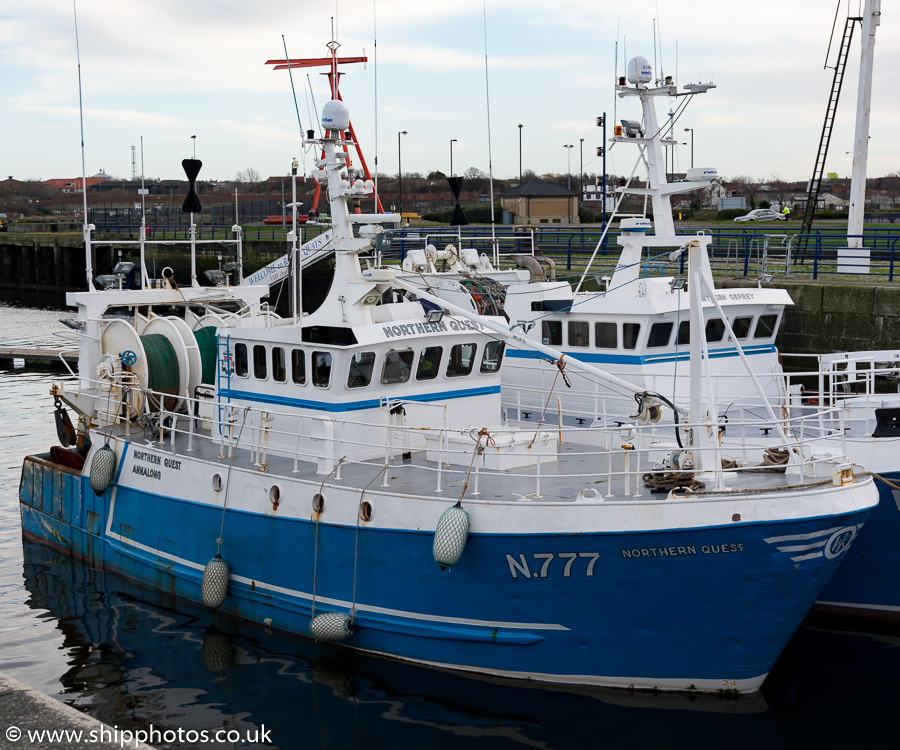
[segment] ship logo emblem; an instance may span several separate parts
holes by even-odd
[[[767,538],[763,540],[769,544],[775,544],[778,551],[791,553],[791,561],[798,562],[823,557],[830,560],[838,557],[848,549],[863,524],[843,527],[834,527],[817,532]]]
[[[833,559],[837,557],[848,549],[851,543],[855,539],[857,532],[856,526],[849,526],[834,532],[826,544],[824,550],[825,557],[829,559]]]

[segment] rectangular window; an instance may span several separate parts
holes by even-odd
[[[291,354],[292,380],[295,384],[303,385],[306,381],[305,364],[305,352],[301,349],[293,349]]]
[[[568,326],[568,345],[571,347],[589,347],[589,323],[585,321],[569,321]]]
[[[648,338],[647,347],[649,348],[664,347],[668,345],[674,324],[671,322],[663,322],[659,323],[654,323],[651,327]]]
[[[690,321],[682,321],[679,325],[676,341],[676,346],[686,345],[690,344]]]
[[[278,382],[285,382],[286,378],[285,356],[284,349],[280,347],[273,347],[271,361],[273,379]]]
[[[435,347],[427,347],[423,349],[420,355],[417,367],[416,376],[417,380],[422,381],[434,379],[438,373],[442,354],[442,347],[437,346]]]
[[[476,352],[476,344],[472,343],[454,345],[450,352],[446,373],[448,377],[459,377],[469,375],[472,370],[474,362],[474,356]]]
[[[640,332],[640,324],[634,323],[625,323],[623,326],[623,345],[625,349],[635,349],[636,347]]]
[[[254,377],[258,379],[263,380],[267,378],[267,358],[266,347],[263,345],[254,345],[253,350],[253,367]]]
[[[347,388],[359,388],[367,386],[370,384],[375,361],[375,352],[360,352],[353,355],[350,361],[347,383]]]
[[[542,323],[542,340],[544,345],[555,346],[562,346],[562,328],[561,321],[545,320]]]
[[[332,356],[331,352],[315,351],[312,354],[312,382],[315,387],[326,388],[329,386],[332,363]]]
[[[777,315],[763,315],[759,317],[754,335],[754,338],[767,338],[773,335],[776,327]]]
[[[486,343],[480,368],[480,373],[494,373],[499,371],[501,364],[505,347],[504,342],[498,341],[490,341]]]
[[[617,324],[613,322],[597,322],[595,325],[595,345],[597,348],[616,349],[618,345]]]
[[[389,351],[385,358],[381,380],[382,384],[403,383],[407,382],[410,376],[414,355],[413,349],[396,351]]]
[[[243,343],[238,343],[235,345],[234,356],[234,366],[236,375],[242,377],[247,377],[249,372],[248,357],[248,352],[247,345]]]
[[[717,342],[722,340],[725,330],[725,325],[722,319],[716,318],[712,318],[706,322],[705,334],[707,342]]]
[[[737,317],[734,321],[732,326],[735,336],[739,339],[745,339],[749,334],[753,317]]]

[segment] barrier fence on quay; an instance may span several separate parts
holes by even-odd
[[[865,250],[847,249],[848,237],[843,226],[824,227],[804,236],[792,227],[684,227],[676,231],[686,239],[699,232],[711,235],[710,262],[717,275],[739,278],[766,275],[798,279],[825,279],[839,275],[860,275],[892,282],[898,274],[900,227],[888,226],[868,227],[862,237]],[[591,255],[600,246],[590,275],[599,279],[613,273],[619,256],[618,227],[612,228],[605,238],[599,225],[580,226],[522,227],[473,225],[458,227],[433,225],[388,230],[392,238],[391,250],[385,259],[402,260],[409,250],[432,244],[440,248],[450,244],[473,248],[493,259],[495,246],[502,259],[515,253],[539,253],[553,258],[560,275],[570,276],[580,274]],[[243,226],[243,240],[281,242],[286,249],[289,226]],[[644,275],[685,274],[686,257],[673,264],[665,254],[645,258]],[[190,227],[182,224],[146,226],[146,239],[190,239]],[[197,224],[196,239],[232,239],[231,227]],[[97,224],[97,235],[135,236],[141,225],[128,224]],[[301,225],[301,243],[324,231],[325,225]]]

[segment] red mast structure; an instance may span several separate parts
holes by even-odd
[[[337,99],[343,101],[339,91],[339,80],[342,73],[338,73],[337,66],[341,64],[362,63],[367,62],[367,56],[338,58],[337,50],[340,45],[336,41],[332,41],[327,44],[330,51],[330,57],[322,58],[309,58],[268,60],[265,64],[274,66],[273,70],[282,70],[290,68],[299,68],[329,66],[328,77],[332,99]],[[340,137],[344,142],[343,147],[344,152],[348,154],[346,166],[351,167],[348,140],[354,145],[366,180],[371,180],[372,178],[351,120],[348,122],[348,129],[339,133]],[[313,203],[313,210],[317,210],[317,206],[321,195],[321,186],[317,179]],[[375,213],[385,213],[380,198],[377,194],[375,198],[376,204]],[[354,213],[360,213],[360,209],[357,205]],[[323,150],[321,158],[325,158]]]

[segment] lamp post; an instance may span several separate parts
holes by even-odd
[[[453,143],[458,141],[456,139],[450,139],[450,177],[454,177],[453,168]]]
[[[691,142],[690,140],[691,150],[691,168],[695,167],[694,166],[694,130],[691,128],[685,128],[683,132],[690,132],[691,136]]]
[[[193,158],[196,159],[196,135],[192,135],[191,137],[193,144]]]
[[[523,124],[518,124],[519,134],[519,150],[520,182],[520,186],[523,180],[522,161],[522,132]]]
[[[402,172],[401,149],[401,136],[407,134],[407,131],[400,131],[398,134],[398,213],[402,214]]]
[[[583,171],[583,144],[585,139],[581,137],[580,142],[580,177],[579,181],[580,187],[580,193],[582,197],[584,194]]]
[[[571,150],[574,146],[571,144],[564,144],[563,147],[567,149],[567,185],[568,189],[571,189]]]

